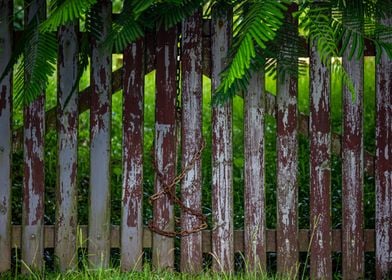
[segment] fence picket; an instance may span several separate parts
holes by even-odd
[[[264,73],[258,73],[252,75],[247,92],[244,97],[244,150],[245,164],[244,168],[245,200],[244,246],[245,252],[245,259],[247,266],[247,271],[258,271],[266,269],[266,236],[265,213],[265,189],[264,132],[264,112],[265,86]]]
[[[310,267],[312,279],[332,279],[331,238],[331,208],[330,204],[331,184],[331,143],[330,100],[330,75],[329,70],[321,61],[321,59],[317,52],[317,42],[311,43],[310,58],[310,160],[310,204],[311,214],[310,218],[312,235]]]
[[[182,64],[182,162],[182,169],[184,169],[192,164],[193,159],[200,149],[202,144],[202,38],[202,18],[201,11],[197,10],[193,15],[183,22],[182,31],[182,52],[181,56]],[[202,248],[202,232],[196,232],[181,238],[181,271],[188,272],[201,272],[203,261]],[[198,212],[202,212],[201,201],[202,197],[201,188],[201,161],[199,158],[187,173],[182,182],[181,188],[182,200],[186,206]],[[182,230],[191,230],[201,225],[201,221],[196,216],[183,212],[181,215],[181,226]]]
[[[229,272],[233,272],[234,268],[233,222],[233,210],[232,145],[232,101],[228,100],[225,104],[218,105],[212,108],[212,216],[213,220],[212,241],[213,271]],[[211,54],[212,62],[211,79],[212,91],[218,88],[220,81],[220,73],[225,67],[225,60],[231,39],[231,13],[227,11],[216,11],[215,17],[212,18],[211,27],[212,32],[211,36]]]
[[[297,108],[298,78],[292,73],[285,71],[277,76],[277,178],[277,208],[278,212],[277,227],[277,266],[278,272],[292,275],[296,272],[299,259],[298,248],[298,176],[297,172],[298,164],[298,150],[297,129],[298,115]],[[287,14],[287,24],[291,26],[287,32],[291,33],[287,38],[294,38],[297,34],[297,21],[290,15],[296,7],[291,5]],[[282,47],[283,51],[287,48],[294,48],[293,42],[287,40]],[[278,61],[278,70],[281,66],[282,61]],[[290,57],[291,60],[296,58]],[[297,64],[296,61],[293,66]]]
[[[351,92],[346,85],[343,91],[343,132],[342,145],[343,149],[342,154],[342,175],[343,181],[342,186],[343,208],[343,234],[342,238],[343,248],[342,252],[343,264],[343,277],[346,279],[358,279],[363,278],[364,272],[364,252],[363,229],[363,184],[364,162],[363,139],[363,65],[364,61],[362,53],[358,60],[358,57],[350,59],[350,51],[348,48],[343,55],[343,65],[354,86],[354,92]],[[350,37],[350,45],[356,38]],[[350,26],[354,21],[350,18]]]
[[[376,75],[376,100],[377,104],[376,131],[376,170],[375,174],[376,180],[376,268],[377,279],[389,279],[392,275],[392,195],[391,191],[392,187],[392,62],[385,51],[382,52],[380,64],[377,66]],[[392,27],[392,16],[380,22],[386,26]],[[391,43],[391,38],[388,42]]]
[[[27,272],[27,266],[33,270],[38,270],[42,269],[43,263],[43,244],[44,238],[43,234],[44,212],[44,191],[45,187],[44,176],[44,153],[45,119],[45,111],[44,107],[45,101],[45,93],[42,91],[36,100],[24,107],[24,164],[23,199],[22,222],[22,259],[24,263],[22,268],[23,272]],[[25,24],[27,25],[36,19],[43,20],[46,14],[46,5],[44,0],[35,0],[31,2],[29,0],[25,13]],[[26,60],[33,59],[28,55],[26,55]],[[30,73],[25,73],[26,77]]]
[[[7,271],[11,268],[11,167],[12,145],[12,135],[11,131],[12,127],[12,74],[8,74],[0,83],[0,167],[0,252],[2,252],[2,256],[0,260],[0,273]],[[0,76],[5,69],[8,62],[12,55],[12,27],[13,1],[9,0],[0,0],[0,7],[0,38]]]
[[[143,160],[144,102],[144,40],[140,39],[126,48],[124,52],[124,59],[123,124],[123,182],[121,232],[121,267],[122,271],[139,270],[142,268],[143,244],[143,210],[142,206],[143,192]]]
[[[162,26],[157,34],[156,73],[156,94],[155,129],[155,162],[157,170],[163,178],[156,174],[154,192],[160,192],[164,188],[163,184],[170,184],[175,177],[176,169],[176,145],[177,141],[176,132],[176,70],[177,48],[177,28],[173,27],[166,32]],[[153,233],[153,265],[158,268],[174,268],[174,239],[157,233]],[[174,231],[174,212],[173,204],[166,193],[157,198],[153,203],[153,223],[159,230],[170,231]],[[165,182],[160,182],[162,178]]]
[[[59,48],[58,63],[58,104],[57,108],[58,112],[58,156],[56,200],[56,230],[55,237],[56,241],[55,254],[58,259],[58,265],[60,270],[74,269],[77,262],[76,240],[77,230],[77,158],[78,112],[78,92],[77,88],[78,54],[77,24],[69,24],[61,27],[58,33]]]
[[[92,267],[108,267],[110,256],[110,176],[111,140],[111,89],[112,57],[110,49],[100,44],[105,38],[111,25],[112,2],[108,0],[99,0],[96,5],[97,12],[102,20],[101,30],[101,37],[98,39],[92,37],[91,74],[91,81],[92,89],[90,99],[90,175],[90,194],[89,217],[89,233],[88,248],[89,260]]]

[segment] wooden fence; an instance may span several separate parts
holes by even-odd
[[[78,27],[76,23],[63,26],[58,32],[58,107],[44,112],[45,93],[24,109],[24,128],[12,128],[12,74],[8,75],[0,85],[0,272],[9,271],[11,266],[11,247],[21,248],[22,259],[26,265],[36,269],[43,268],[43,248],[54,248],[61,270],[75,268],[77,247],[87,245],[89,260],[93,267],[108,267],[111,248],[121,248],[121,270],[141,269],[144,248],[152,248],[152,263],[157,268],[174,267],[174,238],[158,232],[175,230],[173,192],[167,190],[176,177],[177,153],[181,153],[181,167],[185,171],[180,181],[182,203],[181,228],[186,233],[181,239],[180,270],[186,272],[202,271],[204,252],[213,255],[213,271],[234,271],[234,252],[243,252],[249,270],[265,269],[267,252],[277,252],[277,272],[293,273],[299,262],[299,252],[310,252],[310,272],[313,279],[332,279],[332,252],[342,251],[344,279],[360,279],[364,274],[364,252],[375,251],[377,279],[387,278],[392,268],[392,63],[383,52],[376,73],[376,156],[364,152],[363,137],[363,56],[358,60],[348,60],[349,53],[343,54],[343,62],[356,90],[356,99],[345,87],[343,106],[343,135],[331,133],[330,89],[330,71],[322,64],[314,42],[309,44],[310,70],[310,116],[297,114],[297,78],[288,74],[278,78],[276,97],[266,92],[263,72],[251,76],[248,93],[244,97],[244,170],[245,214],[243,230],[233,230],[233,181],[232,102],[212,108],[212,228],[193,232],[193,228],[203,228],[203,220],[196,214],[201,212],[201,159],[197,155],[202,147],[202,74],[211,77],[213,90],[221,83],[219,73],[224,69],[231,36],[231,13],[224,13],[210,20],[203,20],[199,11],[182,23],[181,50],[181,108],[181,150],[177,150],[176,117],[178,28],[163,29],[132,44],[123,53],[123,68],[112,73],[112,54],[98,46],[100,42],[91,41],[91,85],[85,91],[73,94],[65,107],[68,95],[77,76]],[[156,173],[152,228],[157,231],[150,231],[143,223],[143,140],[144,76],[156,68],[156,94],[154,154]],[[123,188],[121,225],[110,225],[111,95],[123,88]],[[78,114],[90,109],[90,163],[89,226],[78,225],[77,210],[77,154]],[[265,218],[265,176],[264,119],[267,114],[275,116],[277,121],[277,229],[267,229]],[[57,201],[55,225],[44,225],[44,137],[46,132],[56,128],[58,134]],[[310,229],[298,229],[298,133],[307,134],[310,140]],[[11,151],[22,147],[24,151],[23,214],[22,225],[11,225]],[[331,229],[331,153],[342,155],[343,191],[342,229]],[[12,1],[0,0],[0,73],[4,70],[13,50]],[[376,229],[364,229],[363,192],[364,172],[374,173],[376,180]],[[98,11],[103,19],[101,29],[104,40],[111,22],[111,2],[101,0]],[[26,24],[38,13],[44,14],[43,0],[34,0],[25,13]],[[363,55],[374,55],[374,48],[366,48]],[[87,242],[80,246],[77,239],[81,234]],[[383,24],[392,25],[391,18]]]

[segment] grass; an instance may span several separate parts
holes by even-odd
[[[272,276],[264,274],[237,274],[233,275],[208,272],[204,272],[200,274],[194,275],[174,272],[166,271],[154,272],[149,266],[145,266],[143,270],[139,272],[134,271],[125,273],[120,271],[119,269],[109,269],[87,270],[75,272],[67,272],[63,274],[53,273],[31,273],[31,275],[17,275],[17,276],[9,274],[0,275],[3,280],[19,279],[22,280],[38,280],[42,279],[65,280],[90,280],[104,280],[141,279],[162,280],[166,279],[177,280],[183,279],[198,280],[204,280],[208,279],[213,280],[287,280],[291,278],[286,277]]]

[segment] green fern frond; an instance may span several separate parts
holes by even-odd
[[[29,39],[29,43],[25,45],[24,55],[21,63],[18,67],[16,72],[14,85],[15,93],[15,101],[16,105],[27,104],[35,99],[47,87],[50,77],[54,74],[57,56],[57,39],[54,32],[40,33],[37,27],[30,34]]]
[[[114,21],[113,20],[112,29],[107,38],[104,44],[112,46],[116,52],[121,52],[127,46],[132,42],[136,41],[140,37],[144,36],[144,31],[146,23],[143,18],[143,13],[151,7],[155,0],[150,0],[146,1],[142,0],[134,1],[126,0],[122,11]]]
[[[52,2],[50,9],[50,14],[48,18],[40,25],[40,31],[45,32],[56,31],[60,26],[68,23],[80,18],[87,13],[97,1],[98,0],[69,0],[65,1],[61,0],[56,0]]]
[[[159,1],[153,6],[149,15],[146,19],[147,22],[154,22],[156,21],[158,25],[163,25],[167,29],[172,27],[179,23],[187,17],[192,15],[196,10],[202,7],[204,0],[168,0],[164,1]]]
[[[229,92],[242,86],[246,89],[250,74],[249,69],[252,61],[256,56],[255,48],[266,49],[267,43],[274,39],[283,21],[284,16],[283,12],[288,8],[281,3],[273,0],[261,0],[259,1],[247,1],[243,3],[234,10],[234,13],[237,13],[246,6],[247,11],[242,17],[238,17],[234,22],[234,34],[233,45],[230,51],[231,60],[228,66],[222,74],[221,83],[215,93],[215,100],[225,100],[231,95]]]
[[[101,28],[103,24],[103,20],[100,15],[99,5],[93,5],[86,13],[82,18],[84,19],[84,27],[85,31],[89,36],[97,41],[101,40],[102,33],[101,32]]]
[[[391,53],[391,46],[380,43],[381,40],[392,38],[392,27],[388,26],[384,26],[378,23],[377,19],[381,17],[392,15],[392,1],[388,0],[384,1],[377,1],[367,0],[365,1],[353,1],[343,9],[339,9],[335,7],[332,11],[331,26],[333,27],[337,42],[341,42],[341,46],[339,54],[341,56],[346,50],[350,46],[349,59],[358,58],[363,54],[365,39],[370,41],[378,48],[384,49],[388,54]],[[379,58],[376,54],[376,64]]]

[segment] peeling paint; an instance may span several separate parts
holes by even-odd
[[[278,75],[277,82],[277,182],[277,204],[278,208],[277,231],[277,268],[279,273],[290,274],[295,273],[296,266],[299,260],[298,249],[298,223],[297,219],[298,213],[298,173],[298,151],[297,128],[298,115],[297,108],[297,101],[298,83],[297,78],[286,72]],[[290,24],[297,25],[297,21],[290,16],[295,6],[290,6],[287,18]],[[290,36],[297,36],[296,32]],[[287,46],[293,42],[286,42]],[[278,62],[278,68],[280,67]]]
[[[143,253],[143,209],[142,205],[143,185],[143,115],[144,93],[144,41],[141,39],[126,48],[124,52],[124,81],[123,104],[123,186],[121,236],[121,267],[122,271],[140,270],[142,267],[142,261],[140,258]]]
[[[78,99],[78,91],[72,91],[77,80],[78,56],[77,29],[76,24],[70,24],[60,28],[58,35],[59,47],[58,76],[58,137],[58,158],[57,175],[58,177],[56,195],[57,199],[56,203],[55,254],[58,259],[58,263],[60,271],[65,271],[69,269],[74,269],[76,265],[76,258],[75,258],[77,242],[76,236],[77,230],[75,221],[77,220],[77,159]],[[68,103],[65,107],[65,105],[68,99]]]
[[[387,54],[383,51],[380,62],[377,66],[376,73],[376,108],[377,112],[376,123],[376,170],[375,174],[376,190],[376,223],[375,227],[376,233],[376,275],[377,279],[387,279],[391,277],[392,265],[392,178],[392,63]],[[381,24],[388,26],[392,26],[392,17],[381,20]],[[389,39],[389,43],[392,41]]]
[[[332,267],[331,248],[332,244],[331,229],[331,207],[330,203],[331,185],[331,170],[330,166],[331,150],[330,94],[330,74],[328,68],[322,64],[321,60],[317,52],[316,41],[311,45],[310,58],[310,126],[310,189],[311,229],[314,233],[313,241],[311,245],[311,256],[310,260],[311,268],[310,274],[312,279],[332,279]]]
[[[342,174],[343,182],[342,186],[343,208],[342,244],[343,272],[343,277],[349,279],[358,279],[363,277],[364,273],[364,246],[363,231],[364,227],[363,223],[363,175],[364,171],[363,140],[363,62],[363,56],[359,59],[348,59],[349,53],[346,51],[343,56],[343,64],[351,80],[353,81],[356,95],[354,100],[350,91],[345,87],[343,93],[343,129],[342,146],[343,150],[342,155]]]
[[[233,222],[233,203],[232,160],[232,101],[230,100],[224,104],[213,107],[212,112],[212,216],[213,220],[212,239],[213,270],[223,272],[233,272],[234,268]],[[222,11],[218,17],[212,19],[211,25],[212,29],[211,46],[212,68],[211,82],[213,91],[220,85],[220,73],[225,67],[225,60],[229,47],[231,32],[231,12],[227,12]]]
[[[43,265],[43,235],[44,201],[44,150],[45,112],[44,108],[45,98],[45,94],[42,92],[37,99],[24,108],[24,168],[23,191],[22,228],[22,260],[31,270],[40,270]],[[45,18],[46,10],[45,0],[36,0],[31,2],[25,12],[25,23],[27,24],[35,18],[41,20]],[[22,267],[24,273],[28,272],[26,268]],[[28,76],[29,72],[24,74]]]
[[[156,79],[156,100],[155,123],[155,149],[154,154],[157,168],[164,176],[164,183],[169,183],[175,178],[176,168],[176,144],[177,140],[176,133],[176,112],[175,108],[176,98],[176,74],[177,28],[175,27],[165,31],[163,27],[157,32],[157,49],[156,58],[157,62]],[[169,238],[153,232],[153,265],[158,268],[174,268],[174,242],[173,238]],[[153,202],[153,223],[162,230],[170,231],[174,231],[174,218],[173,205],[166,194]],[[154,191],[158,192],[162,190],[162,184],[156,175]]]
[[[111,52],[100,44],[108,34],[108,30],[111,25],[112,6],[111,1],[101,0],[96,4],[97,11],[102,20],[100,42],[92,42],[91,71],[91,82],[92,88],[90,100],[90,176],[90,184],[89,233],[88,247],[90,264],[94,268],[100,267],[104,268],[109,266],[110,252],[110,168],[111,146],[111,83],[112,57]]]
[[[202,42],[202,20],[201,11],[196,11],[193,15],[183,22],[182,27],[182,112],[182,169],[190,165],[195,155],[199,150],[202,144]],[[181,250],[180,267],[182,272],[194,273],[202,271],[203,260],[202,249],[202,233],[198,232],[181,237]],[[196,211],[202,212],[201,203],[201,160],[198,160],[185,176],[181,184],[181,197],[184,204],[188,207]],[[182,230],[191,230],[200,226],[201,222],[194,216],[183,212],[181,215],[181,226]]]
[[[245,187],[245,214],[244,235],[245,261],[247,265],[247,271],[257,271],[266,269],[266,239],[265,210],[265,171],[264,167],[265,163],[264,156],[264,100],[265,96],[264,73],[253,74],[251,78],[248,90],[244,97],[245,106],[244,107],[244,144],[245,164],[244,169],[245,175],[244,179]]]

